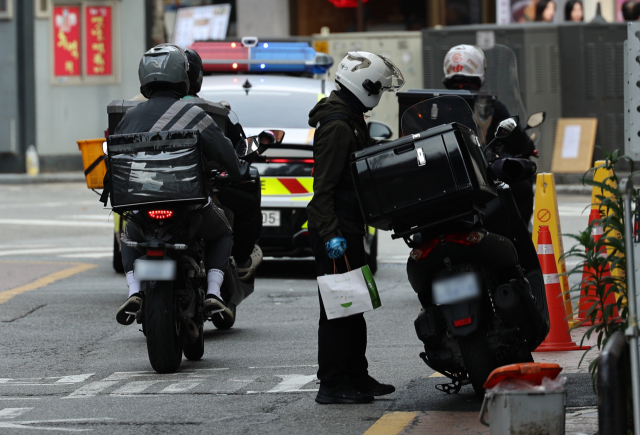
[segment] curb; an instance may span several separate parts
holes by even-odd
[[[45,173],[34,176],[30,176],[26,174],[0,174],[0,185],[17,185],[34,184],[57,183],[73,183],[80,182],[84,183],[86,180],[83,172],[62,172],[60,173]]]

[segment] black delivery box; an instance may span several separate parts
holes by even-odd
[[[376,145],[352,154],[351,171],[361,208],[366,222],[369,226],[384,230],[393,230],[398,235],[403,235],[413,228],[444,222],[466,215],[497,196],[486,177],[486,162],[473,131],[461,124],[453,123],[443,125],[387,143]]]
[[[170,131],[110,135],[107,139],[109,170],[111,181],[111,206],[115,212],[151,207],[165,207],[181,204],[203,204],[207,202],[208,196],[204,177],[200,135],[197,130],[174,130]]]

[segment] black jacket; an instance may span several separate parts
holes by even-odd
[[[364,120],[356,117],[346,104],[334,91],[330,96],[319,101],[309,114],[309,125],[316,128],[313,147],[314,162],[313,183],[314,196],[307,207],[309,228],[316,229],[325,242],[344,233],[365,235],[365,224],[351,177],[350,166],[350,155],[370,145],[371,141]],[[332,120],[319,127],[318,123],[325,117],[335,113],[341,113],[349,116],[350,121],[340,120]]]
[[[146,132],[191,129],[199,130],[201,134],[203,147],[203,153],[208,160],[214,161],[223,167],[235,181],[240,181],[246,177],[249,171],[249,164],[238,159],[233,145],[209,115],[200,108],[186,100],[180,100],[177,94],[167,91],[153,92],[148,100],[127,111],[116,128],[114,134],[125,134]]]

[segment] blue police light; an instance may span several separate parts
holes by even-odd
[[[333,65],[333,57],[323,53],[318,53],[306,43],[300,42],[266,43],[250,48],[249,60],[262,62],[249,63],[249,71],[260,71],[265,69],[268,64],[270,72],[305,73],[323,74]]]

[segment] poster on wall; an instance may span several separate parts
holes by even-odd
[[[85,37],[86,45],[85,49],[86,57],[86,74],[90,76],[107,76],[112,74],[112,8],[109,6],[92,6],[85,9]]]
[[[496,5],[496,20],[497,24],[502,24],[523,23],[533,21],[535,20],[535,12],[534,1],[530,0],[497,0]]]
[[[231,10],[231,4],[221,4],[217,5],[180,8],[177,13],[173,36],[173,43],[179,46],[186,48],[196,41],[209,40],[221,40],[226,38],[227,30],[229,22]]]
[[[78,76],[81,74],[80,61],[80,6],[60,6],[53,8],[54,54],[54,75],[59,77],[68,76]]]

